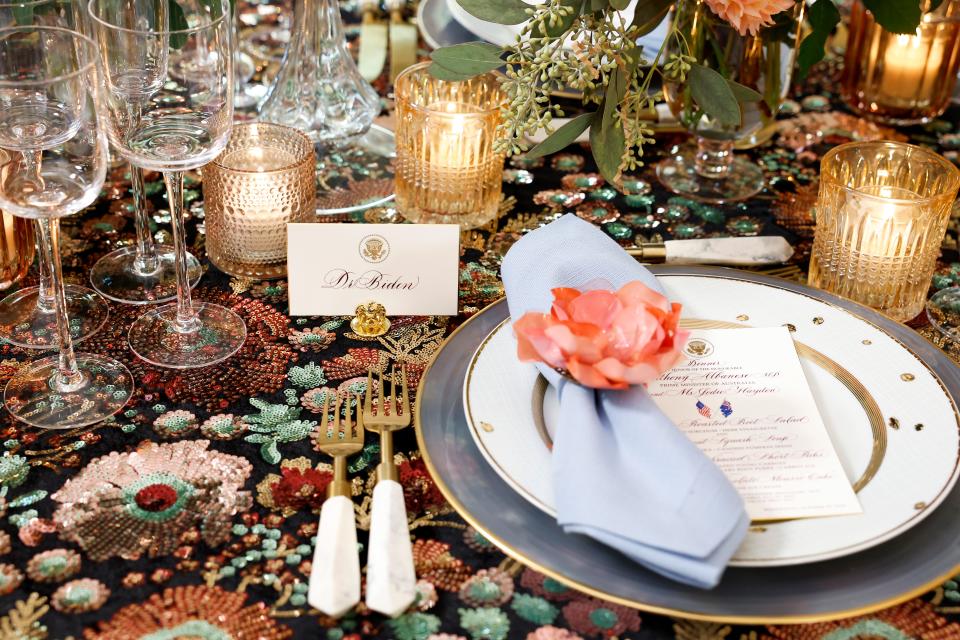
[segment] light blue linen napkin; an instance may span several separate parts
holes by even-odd
[[[677,581],[703,588],[713,588],[720,580],[727,563],[742,541],[749,523],[741,497],[721,471],[659,409],[641,386],[622,391],[589,389],[564,378],[544,364],[537,367],[559,394],[560,410],[552,454],[552,470],[558,522],[566,532],[587,535],[615,549],[652,570]],[[598,288],[604,282],[615,290],[636,279],[663,293],[655,277],[595,226],[570,214],[521,238],[504,257],[502,273],[509,309],[515,319],[530,311],[550,313],[553,287]]]

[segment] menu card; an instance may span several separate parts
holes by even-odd
[[[841,465],[804,374],[791,334],[786,327],[773,328],[693,330],[683,350],[686,359],[647,387],[650,394],[668,417],[724,471],[743,498],[752,521],[841,515],[861,512],[859,502]]]

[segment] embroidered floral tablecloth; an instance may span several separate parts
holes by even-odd
[[[126,410],[114,419],[89,428],[58,432],[27,429],[0,413],[3,453],[0,463],[0,639],[173,640],[274,640],[283,638],[435,640],[482,639],[575,640],[579,638],[679,639],[960,638],[960,587],[951,580],[921,598],[865,618],[818,625],[741,628],[662,617],[617,606],[575,592],[505,557],[451,510],[420,461],[411,429],[399,434],[397,459],[413,537],[420,596],[413,610],[392,621],[360,609],[337,621],[322,616],[305,604],[313,538],[331,467],[314,446],[313,435],[325,396],[340,390],[362,391],[367,369],[405,362],[414,383],[451,329],[503,294],[497,271],[503,254],[521,234],[572,210],[622,243],[731,235],[782,234],[798,249],[793,263],[775,274],[802,279],[810,245],[819,157],[833,144],[855,138],[896,137],[935,147],[956,161],[960,147],[960,106],[930,125],[897,132],[870,124],[844,112],[829,89],[836,86],[836,64],[827,62],[798,93],[804,99],[789,103],[773,141],[748,152],[764,166],[768,188],[748,203],[710,207],[665,193],[653,177],[652,164],[684,135],[662,134],[646,169],[625,181],[625,195],[603,183],[584,148],[575,147],[543,160],[510,159],[504,171],[504,213],[494,226],[463,233],[459,317],[397,318],[386,337],[364,340],[352,333],[345,318],[290,318],[285,281],[234,280],[209,266],[194,296],[229,306],[245,319],[249,333],[245,347],[227,362],[201,371],[160,370],[135,359],[126,345],[126,330],[143,309],[113,304],[108,325],[79,348],[118,357],[134,371],[138,390]],[[84,283],[91,264],[104,253],[133,241],[129,183],[122,167],[111,172],[98,204],[64,224],[64,262],[72,279]],[[349,463],[362,543],[365,539],[378,447],[372,439]],[[188,229],[193,253],[204,259],[203,208],[199,174],[187,177]],[[169,240],[169,216],[159,175],[148,179],[156,237]],[[953,221],[934,288],[960,283],[960,263],[954,263],[957,227]],[[0,384],[34,354],[5,345],[0,346]],[[325,178],[345,183],[366,169],[347,160],[325,164]],[[397,220],[394,210],[377,208],[347,219],[357,222]]]

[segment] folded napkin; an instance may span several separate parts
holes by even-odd
[[[586,535],[616,549],[637,562],[669,578],[705,589],[718,584],[728,561],[742,541],[749,523],[741,497],[720,470],[658,408],[642,386],[623,390],[593,390],[562,377],[546,365],[536,365],[558,393],[560,408],[552,453],[552,470],[558,522],[566,532]],[[656,278],[596,227],[570,214],[521,238],[506,254],[501,269],[511,315],[514,320],[531,311],[549,313],[553,298],[551,288],[617,289],[636,279],[663,294]]]

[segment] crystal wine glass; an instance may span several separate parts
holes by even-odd
[[[60,355],[43,358],[21,367],[8,383],[4,395],[5,407],[19,420],[42,428],[71,428],[96,423],[121,410],[133,392],[132,375],[122,363],[95,354],[74,354],[59,253],[59,218],[82,210],[95,201],[105,180],[108,145],[97,114],[95,98],[97,83],[96,51],[93,42],[78,33],[57,27],[32,26],[0,29],[0,148],[6,150],[6,162],[0,169],[0,207],[15,215],[39,220],[41,250],[50,266]]]
[[[129,332],[130,347],[139,357],[158,366],[177,368],[205,367],[230,357],[242,346],[247,333],[242,319],[231,310],[219,305],[192,301],[187,265],[183,202],[183,172],[203,166],[217,156],[228,143],[233,115],[233,32],[228,0],[91,0],[88,5],[103,64],[103,88],[104,114],[111,142],[133,166],[163,172],[172,219],[177,283],[177,302],[155,308],[135,321]],[[149,99],[162,91],[178,96],[175,100]]]
[[[37,349],[50,349],[56,347],[57,339],[55,307],[50,274],[51,268],[44,258],[44,252],[38,248],[39,286],[23,287],[0,300],[0,338],[19,347]],[[48,26],[76,29],[78,13],[69,1],[53,0],[0,0],[0,28],[23,26]],[[70,322],[71,335],[74,341],[79,341],[97,332],[107,320],[110,311],[102,298],[89,288],[65,283],[64,288]],[[34,221],[37,242],[41,237],[40,223]]]

